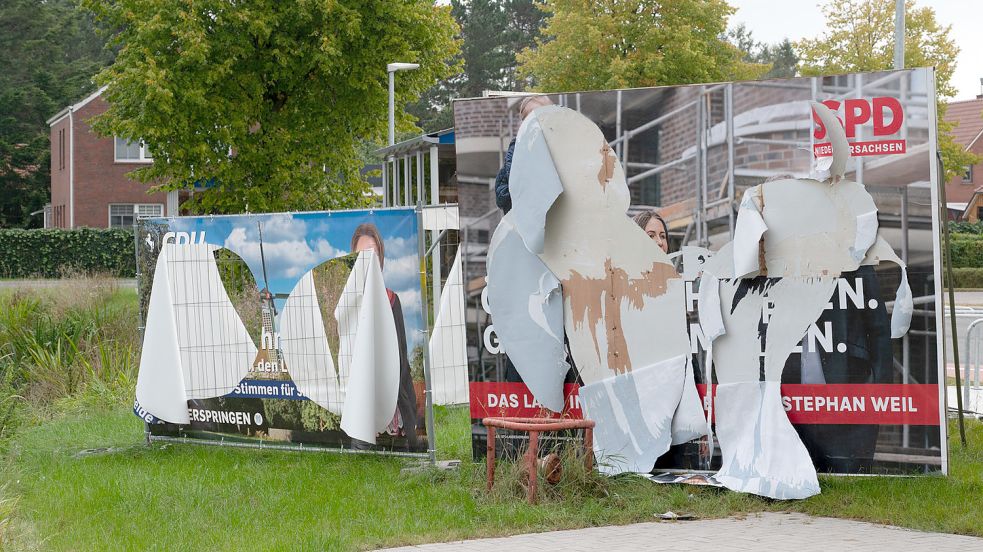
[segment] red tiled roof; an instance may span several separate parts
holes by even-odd
[[[949,103],[946,112],[945,121],[958,123],[951,133],[956,142],[966,148],[983,130],[983,98]]]

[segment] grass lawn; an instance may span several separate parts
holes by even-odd
[[[794,510],[812,514],[860,519],[921,529],[983,536],[979,513],[983,495],[983,423],[969,423],[970,450],[964,450],[952,439],[952,477],[913,478],[822,478],[822,495],[800,502],[778,502],[716,489],[656,485],[630,476],[608,479],[581,474],[583,480],[546,494],[540,506],[525,505],[516,482],[519,478],[504,465],[496,494],[484,495],[484,465],[471,463],[466,410],[458,409],[438,412],[438,444],[442,457],[465,459],[457,472],[401,474],[411,460],[382,457],[232,449],[187,445],[143,444],[142,423],[125,408],[63,416],[17,433],[5,446],[0,514],[8,517],[3,544],[10,549],[88,550],[93,549],[358,549],[598,525],[646,521],[667,510],[708,518],[766,510]],[[77,455],[82,449],[114,447],[105,453]]]
[[[143,445],[143,423],[120,405],[132,399],[138,348],[135,293],[106,282],[85,280],[25,294],[0,289],[0,549],[23,550],[345,549],[358,549],[651,520],[666,510],[707,518],[770,510],[794,510],[812,514],[868,520],[921,529],[983,536],[980,507],[983,502],[983,423],[968,421],[969,450],[960,447],[955,424],[950,427],[951,477],[893,478],[821,478],[823,494],[800,502],[779,502],[717,489],[657,485],[636,477],[607,478],[584,472],[580,464],[570,461],[558,486],[541,485],[541,505],[526,505],[517,467],[501,462],[494,494],[484,493],[485,465],[470,462],[470,428],[466,409],[437,410],[437,438],[440,457],[465,460],[457,472],[401,472],[415,461],[390,457],[254,450],[167,444]],[[79,451],[105,447],[101,453],[79,455]]]

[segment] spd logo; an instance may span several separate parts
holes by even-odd
[[[851,156],[861,156],[895,154],[902,154],[906,152],[906,141],[902,139],[882,139],[897,134],[904,124],[904,112],[901,103],[895,97],[877,97],[869,100],[864,98],[847,99],[842,102],[835,100],[826,100],[822,103],[838,114],[837,118],[843,126],[851,148]],[[814,154],[818,157],[831,156],[832,152],[829,142],[817,143],[827,138],[827,129],[813,112],[814,130],[813,135],[817,142],[814,147]],[[873,132],[873,137],[878,139],[867,141],[854,141],[858,134],[858,127],[869,125]]]

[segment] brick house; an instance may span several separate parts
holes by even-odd
[[[178,215],[178,196],[176,192],[148,193],[152,185],[139,182],[126,175],[133,170],[153,162],[144,145],[119,138],[101,137],[93,131],[88,122],[93,117],[107,111],[108,105],[101,95],[105,88],[101,88],[83,100],[67,107],[49,119],[51,146],[51,203],[45,218],[45,227],[67,228],[86,227],[131,227],[137,217]]]
[[[955,141],[967,151],[983,157],[983,96],[978,96],[976,99],[949,103],[945,118],[947,122],[956,124],[951,133]],[[962,174],[955,177],[946,184],[946,199],[951,212],[956,211],[962,215],[958,218],[969,219],[967,208],[977,194],[983,190],[983,162],[965,167]],[[973,219],[979,219],[981,214],[973,212]]]

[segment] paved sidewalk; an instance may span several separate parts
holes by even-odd
[[[965,552],[971,550],[983,550],[983,538],[923,532],[869,523],[785,513],[762,513],[744,517],[712,520],[659,522],[520,535],[509,537],[412,546],[388,550],[408,552],[499,552],[516,550],[534,552],[591,552],[704,550],[709,551],[754,551],[777,550],[800,551],[860,550],[864,552],[914,550],[925,550],[933,552]]]

